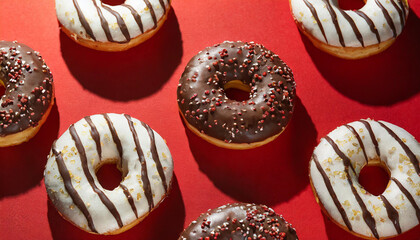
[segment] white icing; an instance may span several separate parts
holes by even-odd
[[[378,234],[381,238],[397,235],[397,231],[389,217],[384,204],[380,197],[369,193],[358,183],[358,175],[366,162],[361,145],[355,135],[346,126],[340,126],[328,135],[337,145],[342,152],[349,158],[355,170],[356,176],[349,167],[349,173],[355,188],[365,204],[375,221]],[[324,137],[314,151],[323,170],[327,175],[339,202],[344,209],[351,224],[354,232],[369,237],[373,237],[373,233],[364,220],[362,210],[352,191],[344,171],[343,159],[338,156],[331,145]],[[391,177],[396,179],[411,193],[418,207],[420,204],[420,177],[402,147],[378,122],[371,120],[366,120],[371,126],[378,143],[380,154],[380,161],[388,167]],[[393,180],[390,184],[382,194],[398,212],[402,232],[407,231],[419,224],[414,207]],[[345,223],[332,198],[320,173],[315,164],[314,157],[310,162],[310,175],[313,185],[321,203],[331,217],[345,228]],[[367,129],[359,120],[348,124],[356,130],[362,140],[369,160],[378,159],[374,145]],[[407,132],[403,129],[390,123],[379,121],[395,132],[400,139],[402,139],[418,160],[420,159],[420,144]]]
[[[91,119],[99,132],[102,152],[102,160],[99,157],[96,144],[91,135],[91,129],[85,118],[73,124],[84,146],[88,162],[88,167],[96,185],[109,199],[115,206],[124,225],[129,224],[137,219],[125,194],[120,186],[111,191],[104,189],[98,181],[95,172],[96,167],[103,161],[111,159],[117,159],[121,161],[118,150],[106,121],[103,115],[92,115]],[[94,192],[83,171],[80,156],[68,129],[55,143],[55,150],[60,153],[71,176],[71,183],[85,204],[93,220],[94,225],[98,233],[105,233],[120,229],[115,218],[100,199],[98,194]],[[125,116],[118,114],[108,114],[115,128],[121,142],[123,153],[122,175],[126,177],[120,182],[128,188],[136,206],[139,219],[149,212],[149,205],[143,187],[141,166],[132,133]],[[83,213],[73,202],[66,189],[57,165],[56,157],[51,151],[44,173],[45,183],[49,197],[64,217],[83,229],[90,231],[87,220]],[[150,150],[151,143],[148,133],[139,120],[132,118],[146,162],[148,177],[151,187],[155,206],[162,200],[166,193]],[[173,173],[173,164],[171,154],[165,142],[159,134],[154,132],[157,151],[165,174],[167,187],[169,188]]]
[[[333,22],[332,17],[327,7],[327,1],[329,1],[337,17],[338,24],[341,29],[344,41],[346,47],[363,47],[358,39],[349,22],[340,11],[338,0],[306,0],[313,5],[317,13],[326,35],[327,41],[326,41],[316,20],[309,8],[303,0],[291,0],[292,13],[296,21],[311,35],[321,42],[334,46],[341,47],[338,33]],[[365,5],[359,11],[364,12],[373,22],[379,33],[380,38],[382,42],[393,38],[393,32],[384,15],[381,9],[374,0],[367,0]],[[406,0],[377,0],[388,12],[395,27],[397,36],[402,32],[402,25],[398,11],[404,12],[407,17],[409,10]],[[351,10],[344,10],[353,20],[363,38],[365,47],[371,45],[378,44],[377,36],[371,30],[367,22],[360,16]],[[404,9],[401,9],[400,1],[404,2]],[[392,1],[397,5],[398,10],[393,6]],[[406,19],[403,20],[405,25]]]
[[[107,21],[113,41],[122,42],[126,41],[126,39],[118,25],[117,18],[102,6],[101,0],[55,0],[56,4],[56,12],[59,22],[67,29],[79,37],[94,41],[90,37],[80,21],[78,13],[74,3],[75,2],[79,5],[81,10],[91,29],[97,41],[104,42],[108,42],[105,31],[102,26],[98,11],[94,4],[94,1]],[[159,21],[170,8],[170,0],[163,0],[166,9],[163,8],[159,0],[149,0],[149,1],[153,8],[152,10],[148,8],[144,0],[126,0],[124,4],[132,7],[140,16],[142,23],[144,32],[142,32],[139,26],[129,8],[122,6],[123,5],[112,6],[105,4],[104,5],[119,13],[119,14],[123,19],[129,32],[131,39],[135,38],[140,35],[154,28],[155,26],[151,11],[153,10],[156,16],[156,20]]]

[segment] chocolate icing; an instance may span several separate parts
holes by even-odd
[[[4,136],[17,133],[31,127],[35,127],[43,117],[45,113],[50,107],[53,100],[53,78],[49,69],[40,54],[27,46],[17,42],[0,41],[0,81],[5,87],[5,94],[1,96],[0,105],[0,136]]]
[[[179,239],[180,240],[195,240],[199,239],[214,240],[245,240],[249,239],[284,240],[298,240],[295,229],[280,216],[271,209],[266,206],[262,205],[239,203],[230,204],[214,209],[202,214],[199,218],[191,223],[189,227],[184,230]]]
[[[240,143],[249,143],[262,141],[281,132],[286,126],[292,115],[296,86],[291,69],[275,54],[259,44],[238,42],[225,42],[205,49],[191,59],[180,79],[177,91],[178,103],[179,108],[188,123],[201,132],[225,142]],[[225,94],[224,85],[233,80],[239,80],[244,84],[250,87],[249,99],[241,102],[229,99]]]

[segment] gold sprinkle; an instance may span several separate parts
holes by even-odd
[[[394,148],[393,146],[388,152],[389,154],[393,154],[396,150],[395,146]]]
[[[72,210],[74,209],[74,205],[73,204],[68,207]]]
[[[360,212],[360,211],[352,209],[354,210],[352,210],[355,217],[356,216],[361,213]]]
[[[141,194],[139,192],[137,195],[137,200],[140,200],[141,198]]]
[[[350,206],[350,202],[347,200],[345,200],[343,204],[345,206]]]
[[[375,213],[380,211],[382,209],[380,207],[373,205],[373,210],[374,208]]]
[[[400,172],[403,172],[403,166],[402,165],[398,165],[398,170],[399,168]]]
[[[399,162],[402,163],[405,161],[409,161],[409,158],[406,156],[402,154],[399,154]]]

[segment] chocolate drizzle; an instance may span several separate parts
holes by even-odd
[[[86,155],[85,150],[76,130],[73,124],[69,128],[69,130],[70,134],[75,143],[76,148],[80,155],[81,162],[83,171],[86,177],[94,192],[97,193],[100,199],[114,217],[116,220],[120,228],[124,226],[123,225],[120,215],[117,210],[115,206],[102,191],[98,188],[97,187],[88,167],[87,159]]]
[[[78,3],[78,0],[73,0],[73,3],[76,9],[79,19],[79,20],[83,27],[86,31],[87,35],[89,35],[95,42],[96,40],[96,38],[90,26],[83,13],[83,12]]]
[[[393,37],[396,38],[397,36],[396,29],[391,17],[390,16],[388,12],[378,0],[375,0],[375,2],[379,7],[383,13],[386,20],[388,24],[392,30],[393,34]],[[390,0],[391,2],[394,0]]]
[[[162,165],[157,151],[155,138],[154,133],[152,129],[146,123],[142,122],[142,126],[147,130],[150,140],[150,149],[152,156],[153,159],[156,165],[157,170],[162,182],[165,192],[169,189],[168,188],[166,181],[166,177],[164,173]]]
[[[351,26],[359,42],[361,43],[362,47],[365,47],[363,37],[361,34],[354,21],[346,12],[340,9],[339,9],[341,13],[349,23]]]
[[[115,42],[114,41],[111,34],[109,27],[108,21],[106,19],[103,15],[101,8],[99,8],[95,0],[92,0],[92,1],[94,5],[97,10],[99,18],[100,18],[101,24],[102,27],[104,31],[108,41],[113,42]]]
[[[102,114],[104,118],[106,121],[111,133],[113,140],[116,145],[117,149],[118,150],[121,161],[120,162],[120,166],[122,166],[123,158],[123,151],[122,147],[121,142],[116,131],[112,122],[108,115],[108,114],[104,113],[106,114]]]
[[[225,42],[205,49],[191,59],[187,65],[180,79],[177,91],[177,98],[179,109],[186,122],[202,133],[226,143],[250,143],[259,142],[280,133],[287,125],[293,113],[294,101],[296,93],[296,85],[292,71],[277,55],[260,44],[239,42]],[[249,88],[249,99],[241,102],[226,97],[225,88],[234,81]]]
[[[397,4],[396,4],[394,0],[390,0],[390,1],[394,7],[397,11],[399,15],[401,24],[401,30],[402,30],[405,24],[405,15],[404,17],[403,12],[405,12],[404,8],[402,8],[400,9]]]
[[[316,10],[313,6],[308,0],[304,0],[304,1],[306,5],[310,10],[316,21],[326,42],[327,44],[328,42],[328,41],[326,37],[324,29],[322,25],[322,23],[319,18]]]
[[[121,189],[122,188],[125,195],[130,205],[132,210],[136,217],[137,219],[138,217],[137,209],[131,194],[125,185],[121,184],[120,185]]]
[[[164,15],[166,13],[166,9],[165,5],[164,0],[159,0],[161,6],[164,12]]]
[[[367,158],[365,147],[363,142],[360,136],[354,128],[350,125],[346,124],[345,127],[347,127],[357,139],[362,150],[367,164],[369,161],[368,156]]]
[[[97,230],[96,230],[91,216],[83,201],[78,193],[74,188],[71,182],[71,177],[64,161],[61,155],[61,151],[59,154],[56,150],[55,147],[55,141],[52,148],[53,155],[54,154],[55,155],[57,164],[59,171],[64,183],[66,190],[73,201],[77,207],[78,207],[85,217],[88,223],[88,225],[91,231],[97,233]]]
[[[146,5],[149,8],[154,24],[153,30],[154,29],[157,27],[157,20],[155,12],[152,5],[149,0],[144,0],[144,1]]]
[[[138,155],[141,166],[141,176],[143,184],[143,188],[149,205],[149,211],[151,211],[152,210],[154,206],[153,197],[151,186],[148,176],[147,167],[144,155],[139,142],[138,136],[133,123],[130,116],[126,114],[124,114],[124,115],[128,122],[129,126],[133,136],[134,141],[136,146],[136,150]]]
[[[297,240],[298,238],[295,229],[272,209],[262,205],[239,203],[234,203],[210,210],[208,212],[201,214],[199,218],[194,221],[184,230],[179,239],[180,240],[206,239],[207,240],[233,240],[254,239],[277,240],[283,239],[286,240]]]
[[[105,9],[113,15],[116,19],[120,29],[126,39],[127,40],[122,42],[129,42],[131,38],[131,37],[128,30],[127,26],[125,22],[121,16],[118,12],[114,10],[110,7],[104,4],[101,4],[104,9]]]
[[[364,19],[369,26],[370,29],[372,33],[374,33],[377,39],[378,43],[382,42],[381,41],[381,40],[378,30],[377,30],[375,25],[371,19],[363,12],[359,10],[354,11],[354,12]]]
[[[321,166],[317,157],[314,153],[312,157],[316,166],[322,177],[325,185],[333,201],[343,220],[345,224],[350,231],[352,231],[352,226],[344,209],[339,201],[330,181],[329,178]]]
[[[350,166],[352,170],[355,175],[356,173],[352,165],[350,160],[339,148],[332,139],[328,136],[324,137],[330,145],[331,145],[336,153],[343,161],[344,166],[344,170],[347,176],[347,179],[351,188],[352,192],[361,208],[363,214],[363,218],[366,223],[371,230],[375,238],[379,239],[379,237],[378,233],[376,229],[376,224],[375,220],[372,216],[372,215],[368,210],[365,204],[359,195],[353,184],[352,178],[350,176],[348,169]]]
[[[99,132],[98,132],[96,127],[92,121],[90,117],[91,116],[88,116],[84,118],[89,125],[91,129],[90,132],[93,140],[95,141],[98,154],[100,160],[102,157],[102,150],[101,145]]]
[[[373,144],[374,144],[377,156],[379,157],[380,156],[380,152],[377,140],[376,139],[375,135],[370,124],[368,124],[370,123],[364,120],[359,120],[359,122],[360,122],[365,126],[368,131]]]
[[[415,169],[417,174],[420,175],[420,170],[419,161],[411,150],[391,129],[381,122],[378,122],[382,127],[386,129],[386,130],[401,146],[409,158]]]
[[[383,202],[387,212],[389,218],[392,222],[398,234],[400,234],[402,233],[399,221],[399,214],[389,202],[384,195],[380,195],[380,197]]]
[[[391,181],[392,179],[407,198],[412,205],[416,212],[416,215],[419,222],[420,222],[420,209],[410,192],[395,178],[391,177]]]
[[[331,5],[329,1],[328,0],[326,1],[327,5],[326,5],[328,10],[330,14],[334,25],[338,35],[341,46],[345,47],[346,46],[344,40],[341,29],[338,22],[337,17],[337,15]]]
[[[101,6],[98,6],[97,0],[92,0],[93,4],[97,11],[101,24],[102,29],[105,33],[106,37],[109,42],[122,43],[127,43],[132,39],[126,23],[119,12],[113,9],[109,6],[101,2]],[[104,15],[101,9],[104,9],[110,13],[116,18],[118,26],[125,39],[124,41],[115,41],[112,36],[110,29],[109,24]],[[83,9],[79,5],[78,0],[73,0],[73,3],[78,15],[79,20],[82,26],[86,30],[86,34],[95,41],[97,41],[96,37],[90,25],[83,12]],[[120,5],[129,9],[133,17],[140,29],[141,33],[144,33],[144,27],[139,12],[135,10],[132,6],[124,3]],[[157,29],[158,20],[155,12],[152,5],[149,0],[143,0],[149,10],[153,20],[154,24],[153,29]],[[167,11],[165,3],[163,0],[158,0],[161,6],[165,15]]]
[[[0,96],[0,136],[4,136],[18,133],[26,129],[36,127],[42,119],[45,119],[45,114],[51,107],[54,95],[53,90],[53,78],[50,70],[39,53],[27,46],[17,42],[0,41],[0,85],[4,85],[5,88],[4,95]]]
[[[122,4],[121,6],[123,6],[129,9],[134,18],[140,29],[141,33],[144,33],[144,30],[143,23],[140,16],[136,10],[130,5],[126,4]]]

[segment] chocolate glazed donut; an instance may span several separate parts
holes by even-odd
[[[5,94],[1,97],[0,104],[0,147],[15,145],[27,141],[36,134],[48,115],[54,100],[53,89],[53,79],[52,74],[39,53],[25,45],[17,42],[0,41],[0,84],[5,87]]]
[[[250,239],[267,240],[297,240],[298,238],[295,229],[272,209],[262,205],[239,203],[225,205],[202,214],[199,218],[191,223],[189,227],[185,229],[178,240],[194,240],[198,239],[215,240],[246,240]]]
[[[177,92],[179,109],[188,127],[199,136],[212,143],[221,147],[236,149],[245,149],[257,147],[275,139],[286,127],[292,115],[296,86],[291,69],[275,54],[261,45],[252,42],[248,43],[238,42],[225,42],[205,49],[191,59],[181,77]],[[236,88],[249,92],[249,99],[242,101],[230,100],[225,93],[225,89]]]

